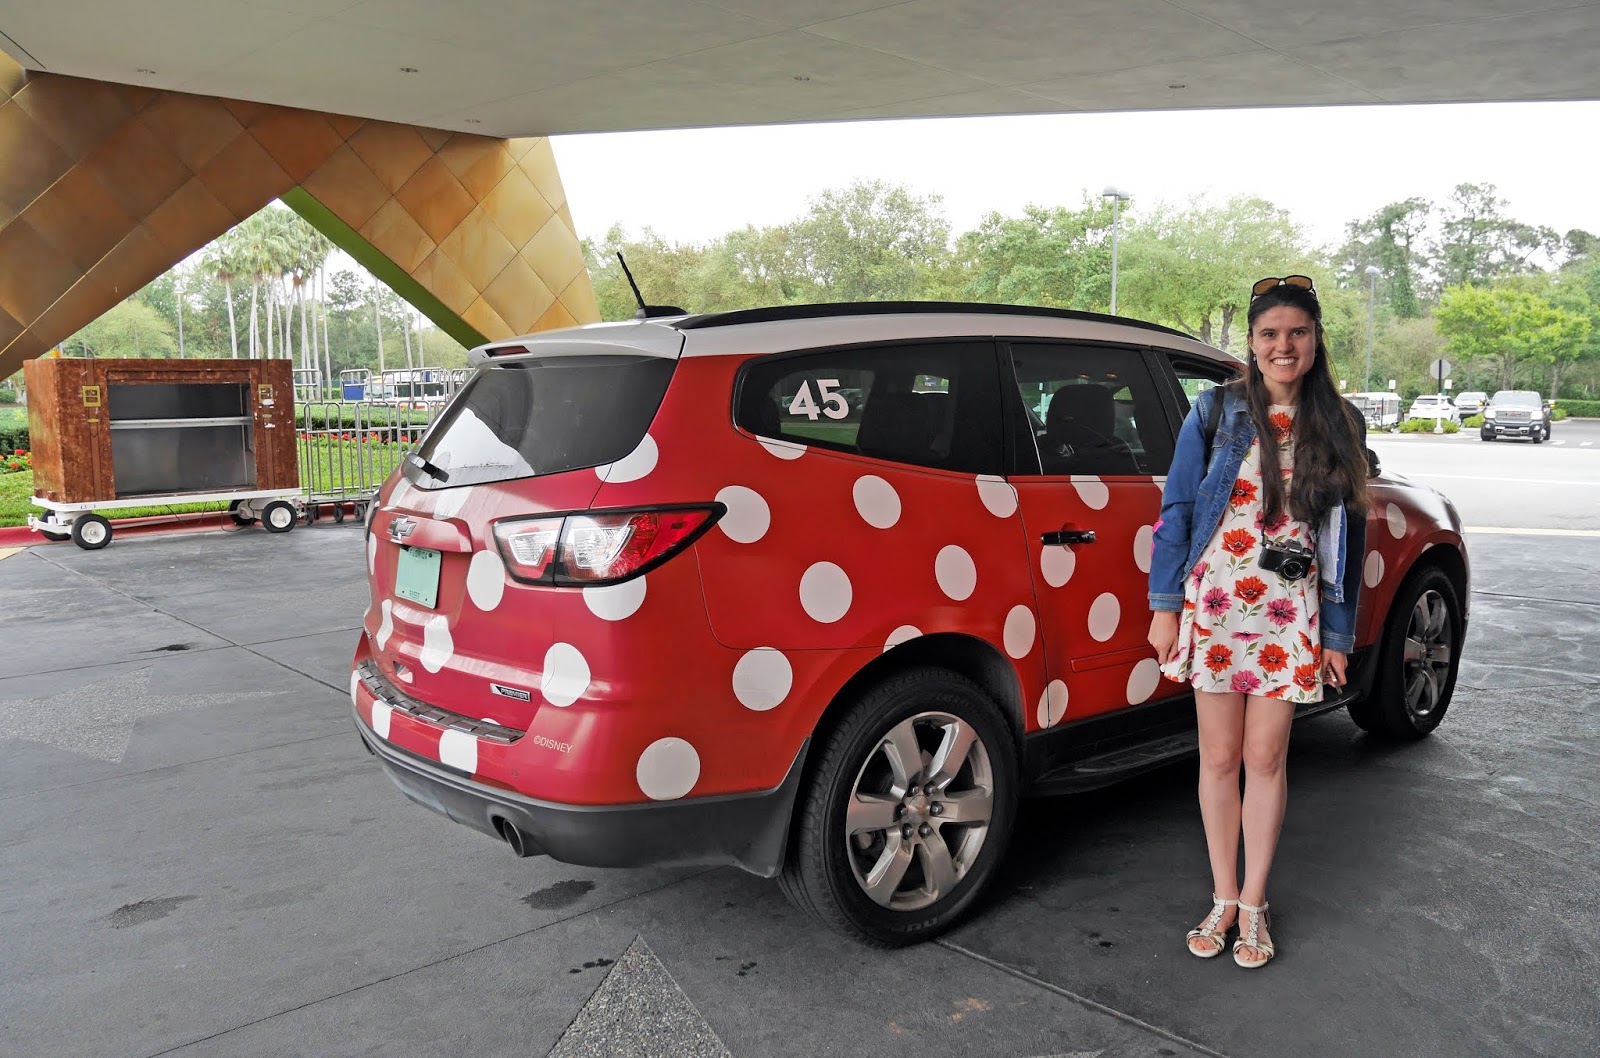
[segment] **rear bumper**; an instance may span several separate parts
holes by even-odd
[[[700,864],[737,866],[763,877],[774,877],[782,866],[789,825],[809,743],[803,744],[782,783],[771,791],[626,805],[576,805],[541,801],[471,780],[462,773],[393,745],[377,735],[357,713],[355,725],[368,750],[378,757],[389,777],[409,799],[489,836],[500,838],[506,822],[515,825],[533,851],[572,864],[601,867],[630,867]]]

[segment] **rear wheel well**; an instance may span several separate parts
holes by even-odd
[[[961,675],[975,683],[995,702],[1011,731],[1019,761],[1024,732],[1023,709],[1020,684],[1014,668],[993,645],[971,636],[947,633],[920,636],[900,644],[871,661],[847,681],[826,708],[813,733],[813,745],[820,745],[834,725],[867,690],[898,672],[915,667],[941,668]]]

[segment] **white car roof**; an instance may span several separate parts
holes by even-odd
[[[955,337],[1044,337],[1155,346],[1236,365],[1239,360],[1188,336],[1151,323],[1096,314],[1024,307],[925,303],[866,303],[855,305],[788,306],[696,316],[669,317],[590,325],[536,333],[480,346],[470,351],[469,362],[475,366],[497,356],[536,354],[540,356],[622,353],[685,357],[778,352],[816,347],[905,339]]]

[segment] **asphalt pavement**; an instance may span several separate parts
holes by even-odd
[[[351,726],[347,667],[365,602],[360,527],[319,524],[276,537],[255,529],[122,538],[100,553],[44,544],[0,561],[0,1055],[488,1055],[977,1056],[1592,1055],[1600,1024],[1600,799],[1594,782],[1600,732],[1600,519],[1553,534],[1472,532],[1473,616],[1454,705],[1436,735],[1404,747],[1365,737],[1340,713],[1298,727],[1290,755],[1291,804],[1271,889],[1279,957],[1259,973],[1185,955],[1182,936],[1207,910],[1207,873],[1189,763],[1102,792],[1027,804],[994,897],[944,940],[908,950],[874,951],[823,930],[789,907],[774,884],[729,869],[597,870],[531,859],[407,802],[363,750]],[[1493,445],[1382,438],[1384,460],[1449,474],[1445,445],[1461,448],[1480,475],[1577,479],[1594,468],[1558,462],[1562,448]],[[1547,488],[1522,517],[1558,521],[1562,495]],[[1502,472],[1495,458],[1538,460]]]

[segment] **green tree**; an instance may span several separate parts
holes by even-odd
[[[175,356],[176,343],[172,326],[157,310],[135,296],[125,300],[89,324],[63,343],[64,349],[73,349],[97,358],[162,358]]]
[[[1172,325],[1225,351],[1230,347],[1236,319],[1249,304],[1251,284],[1263,277],[1315,271],[1312,257],[1305,248],[1303,233],[1285,211],[1258,197],[1237,196],[1220,207],[1196,203],[1184,209],[1159,208],[1146,222],[1132,224],[1123,241],[1119,274],[1119,307],[1129,314]]]
[[[1557,386],[1561,364],[1569,362],[1588,340],[1592,325],[1588,317],[1553,304],[1547,292],[1528,288],[1527,284],[1502,283],[1492,287],[1462,285],[1445,289],[1437,313],[1438,324],[1452,354],[1490,361],[1497,367],[1500,388],[1514,388],[1520,374],[1542,380],[1545,367],[1551,369]]]
[[[1467,284],[1486,285],[1502,278],[1538,271],[1535,257],[1542,255],[1553,258],[1558,254],[1561,240],[1552,229],[1527,225],[1507,217],[1503,212],[1508,203],[1498,196],[1495,186],[1464,183],[1457,186],[1444,207],[1440,235],[1434,245],[1435,265],[1442,288]]]
[[[1423,311],[1418,295],[1419,278],[1426,270],[1426,260],[1421,250],[1422,241],[1433,207],[1427,200],[1415,197],[1386,205],[1370,216],[1347,224],[1347,241],[1339,256],[1340,281],[1353,285],[1366,283],[1365,268],[1375,265],[1382,273],[1383,294],[1392,313],[1398,318],[1416,318]]]
[[[1102,200],[1086,198],[1080,208],[1027,206],[1021,216],[1009,217],[994,211],[987,215],[976,230],[963,234],[957,242],[956,258],[965,274],[962,292],[967,300],[1105,311],[1109,308],[1112,210]]]
[[[874,180],[856,182],[843,189],[829,189],[811,201],[806,215],[793,225],[792,247],[802,285],[800,292],[809,300],[836,301],[912,300],[925,297],[948,263],[950,227],[940,210],[941,199],[937,195],[918,197],[905,188]]]

